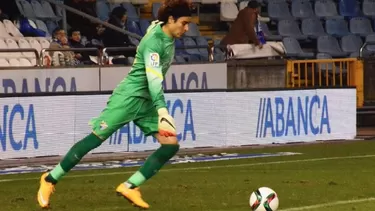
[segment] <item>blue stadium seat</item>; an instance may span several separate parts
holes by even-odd
[[[316,0],[315,3],[314,10],[317,17],[322,18],[328,19],[331,18],[344,18],[344,17],[339,15],[337,11],[337,7],[334,1],[332,0]]]
[[[96,12],[99,19],[103,21],[107,21],[109,18],[110,11],[111,11],[108,3],[107,0],[97,0],[96,3]]]
[[[199,48],[198,50],[200,53],[200,55],[203,61],[208,61],[208,52],[207,48]],[[196,37],[196,40],[197,46],[207,46],[208,48],[208,43],[206,39],[207,38],[201,37]]]
[[[137,12],[135,8],[131,3],[125,2],[122,4],[123,6],[127,11],[127,13],[128,19],[133,20],[139,21],[139,17]]]
[[[364,15],[370,17],[375,17],[375,0],[364,0],[362,6],[362,10]]]
[[[144,19],[140,19],[139,23],[140,27],[140,29],[143,35],[145,35],[149,26],[150,26],[150,22],[148,20]]]
[[[161,3],[155,2],[157,3],[153,3],[152,6],[152,16],[154,20],[156,20],[158,15],[158,11],[161,6]]]
[[[341,16],[348,17],[356,17],[360,15],[361,11],[360,12],[360,7],[359,2],[358,2],[355,0],[339,0],[339,13]]]
[[[196,23],[191,22],[191,24],[190,22],[188,26],[189,30],[185,33],[185,36],[193,37],[197,37],[200,36],[199,28],[198,27]]]
[[[314,58],[314,53],[310,52],[304,52],[301,47],[299,43],[295,38],[291,37],[284,37],[282,41],[285,48],[286,54],[288,57],[292,57],[303,58],[303,59],[308,58]]]
[[[316,39],[320,36],[326,35],[326,33],[319,19],[315,18],[307,18],[309,19],[304,19],[302,20],[301,29],[303,34],[308,36],[310,38]]]
[[[189,48],[191,49],[187,49],[184,51],[188,53],[192,60],[197,61],[197,58],[200,62],[201,58],[201,55],[199,50],[195,48]],[[189,37],[182,37],[184,46],[188,47],[192,47],[197,46],[196,42],[191,38]]]
[[[278,32],[281,36],[286,37],[293,37],[297,39],[298,40],[305,40],[308,38],[307,36],[302,34],[300,29],[296,21],[292,20],[280,20],[278,23]]]
[[[350,57],[356,58],[359,57],[359,51],[361,47],[363,44],[361,37],[351,34],[343,37],[342,36],[341,43],[341,47],[344,52],[349,53],[350,53]]]
[[[133,33],[137,34],[141,36],[143,36],[143,35],[139,27],[137,22],[133,20],[128,20],[126,26],[127,24],[127,30]]]
[[[371,35],[366,36],[365,42],[370,42],[375,43],[375,34],[371,34]],[[365,50],[371,53],[375,53],[375,45],[367,45],[365,48]]]
[[[326,36],[320,36],[317,41],[317,49],[319,53],[326,53],[334,57],[338,57],[342,58],[348,56],[349,54],[345,52],[343,52],[339,44],[338,40],[334,37],[329,35],[324,35]]]
[[[277,34],[278,35],[276,35],[271,32],[270,31],[266,23],[260,22],[260,26],[261,30],[262,31],[264,35],[266,40],[271,41],[280,41],[282,40],[282,36]]]
[[[269,2],[268,5],[268,14],[271,19],[281,20],[286,19],[292,19],[293,17],[290,12],[288,6],[289,5],[285,2]]]
[[[370,34],[374,33],[373,29],[372,28],[371,22],[368,18],[364,17],[357,17],[350,19],[349,25],[351,33],[365,37]]]
[[[300,19],[309,18],[311,18],[315,16],[315,14],[312,6],[310,2],[310,0],[293,0],[291,6],[291,10],[293,17]]]
[[[337,37],[341,37],[350,34],[350,33],[347,20],[341,19],[327,19],[326,22],[325,27],[326,25],[326,31],[329,35]]]

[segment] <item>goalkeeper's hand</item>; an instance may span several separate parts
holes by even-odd
[[[170,136],[176,136],[176,129],[175,122],[172,116],[170,115],[169,114],[167,109],[165,108],[162,108],[158,109],[158,131],[161,136],[169,137]]]

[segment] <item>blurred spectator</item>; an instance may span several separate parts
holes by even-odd
[[[78,64],[79,62],[75,57],[75,56],[74,52],[70,51],[50,51],[50,55],[52,58],[52,65],[55,66],[70,66]],[[65,31],[61,28],[57,27],[53,32],[53,40],[50,44],[50,49],[70,48],[66,35]]]
[[[106,28],[103,34],[103,43],[105,47],[135,47],[135,46],[130,40],[128,36],[122,33],[109,28]],[[112,10],[108,23],[112,24],[120,28],[125,29],[125,24],[127,20],[126,9],[120,6],[115,8]],[[123,55],[126,57],[134,57],[136,53],[136,52],[135,48],[133,51],[120,51],[108,53],[110,55]]]
[[[241,10],[232,25],[228,33],[221,42],[221,45],[247,44],[253,44],[262,48],[262,44],[258,38],[257,34],[258,24],[258,17],[260,10],[261,5],[255,0],[251,0],[253,1],[249,1],[248,6]]]
[[[72,28],[73,29],[70,29],[68,34],[69,38],[69,44],[71,48],[84,48],[89,47],[82,44],[82,43],[80,30]],[[93,62],[91,62],[88,51],[74,51],[75,55],[75,58],[81,62],[81,63],[88,64],[93,64]],[[95,55],[95,52],[91,52],[94,53]]]

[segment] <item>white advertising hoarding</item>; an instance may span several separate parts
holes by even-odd
[[[307,142],[319,140],[352,139],[356,136],[356,89],[313,89],[311,90],[277,91],[247,92],[211,92],[166,94],[166,98],[169,112],[175,119],[179,133],[177,137],[182,148],[209,147],[219,147],[260,144],[299,142]],[[71,95],[65,96],[28,97],[0,98],[1,105],[0,116],[0,159],[22,157],[28,157],[54,155],[64,155],[71,146],[91,131],[88,123],[91,118],[99,115],[106,104],[109,95]],[[130,123],[119,130],[93,152],[113,152],[153,150],[160,146],[151,136],[146,138],[134,124]]]
[[[37,69],[16,69],[0,70],[1,85],[0,89],[0,93],[24,93],[47,92],[65,92],[88,91],[99,91],[99,68],[65,68],[41,69]]]

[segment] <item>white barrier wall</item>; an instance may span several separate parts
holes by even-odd
[[[356,136],[356,89],[320,89],[312,90],[241,92],[209,92],[165,94],[169,111],[175,119],[179,131],[178,138],[182,148],[207,147],[219,147],[258,144],[283,143],[304,141],[309,142],[317,140],[352,139]],[[90,129],[88,122],[91,118],[98,115],[105,105],[108,95],[73,95],[69,96],[28,97],[0,98],[1,105],[0,116],[0,159],[9,158],[54,155],[63,155],[75,142],[89,133]],[[146,138],[134,124],[130,123],[119,130],[98,148],[93,152],[111,152],[152,150],[159,146],[152,137]]]
[[[59,92],[96,91],[110,91],[114,89],[120,81],[124,79],[130,70],[129,66],[125,67],[108,67],[78,68],[54,69],[12,69],[0,71],[1,84],[0,93],[23,93],[46,92]],[[212,63],[210,64],[174,65],[173,64],[167,74],[163,85],[165,90],[206,89],[227,89],[227,67],[226,63]]]

